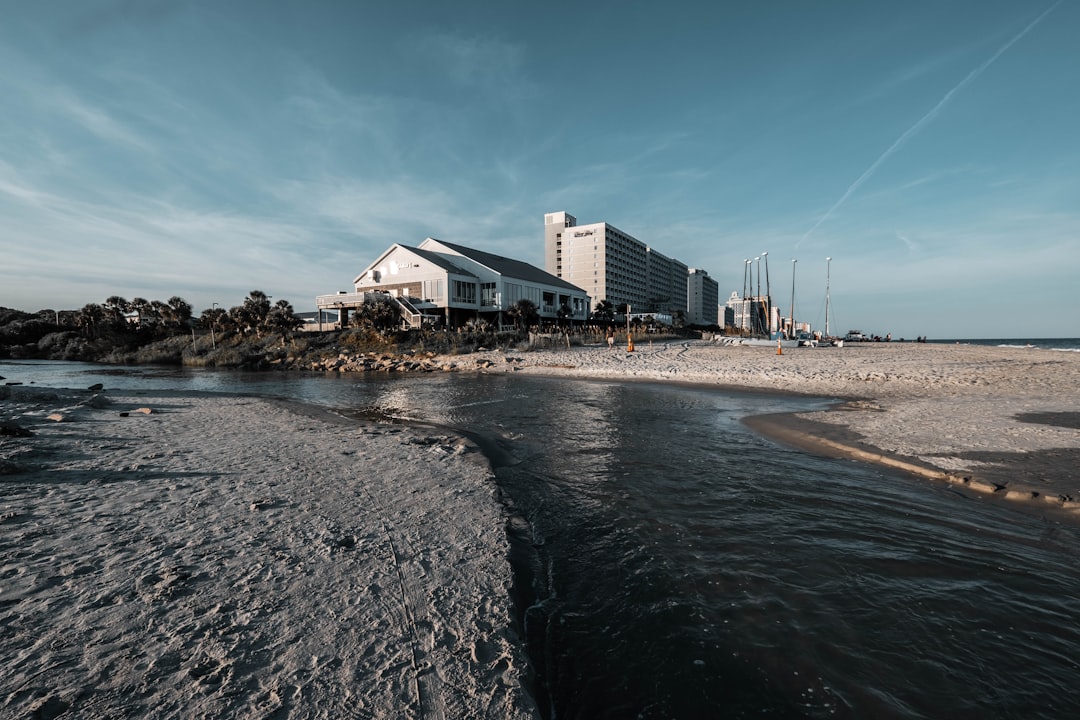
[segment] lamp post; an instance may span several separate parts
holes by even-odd
[[[217,350],[216,349],[216,337],[215,333],[216,317],[216,310],[219,303],[213,302],[212,304],[211,325],[212,343],[213,349]]]
[[[766,283],[765,306],[767,332],[770,336],[773,330],[772,323],[771,300],[771,288],[769,280],[768,265],[767,257],[769,252],[765,251],[761,255],[765,260]]]
[[[749,299],[747,287],[748,283],[748,277],[752,272],[751,260],[748,258],[744,260],[744,270],[743,291],[741,311],[741,319],[740,328],[744,330],[748,329],[748,325],[749,317],[748,318]],[[750,290],[752,293],[752,284]]]

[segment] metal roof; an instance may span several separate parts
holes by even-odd
[[[432,238],[437,242],[486,267],[504,276],[541,284],[549,285],[575,291],[584,294],[585,290],[543,270],[524,262]]]
[[[477,277],[474,273],[462,268],[451,261],[454,256],[418,248],[402,246],[402,248],[407,250],[429,261],[443,269],[455,274],[472,277]]]

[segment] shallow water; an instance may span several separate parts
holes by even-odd
[[[738,420],[748,414],[821,407],[824,402],[645,384],[580,382],[508,376],[434,375],[404,378],[132,369],[19,364],[24,377],[35,371],[56,386],[79,387],[100,381],[113,388],[254,392],[294,398],[358,413],[367,412],[461,428],[490,452],[502,490],[518,520],[510,523],[524,634],[533,663],[535,694],[550,718],[850,717],[901,718],[1061,718],[1080,713],[1080,636],[1072,601],[1080,595],[1078,528],[1010,511],[996,502],[966,497],[947,487],[782,447],[750,433]],[[0,374],[16,380],[11,364],[0,364]]]

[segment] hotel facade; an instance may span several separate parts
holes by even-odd
[[[688,302],[687,319],[690,324],[711,325],[717,324],[723,327],[723,318],[719,316],[719,294],[718,283],[708,275],[707,271],[692,267],[688,272]]]
[[[633,313],[656,313],[688,316],[690,279],[688,266],[679,260],[671,258],[606,222],[579,225],[575,217],[566,212],[545,213],[545,271],[585,290],[592,300],[592,310],[604,299],[615,306],[629,305]],[[709,317],[704,324],[716,323],[716,302],[710,313],[697,310],[697,314]]]

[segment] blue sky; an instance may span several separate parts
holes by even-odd
[[[796,317],[823,326],[826,256],[830,257],[833,330],[855,328],[896,337],[1080,337],[1077,285],[1080,263],[1080,11],[1077,2],[921,1],[880,3],[825,1],[515,3],[511,2],[188,2],[161,0],[90,0],[38,3],[0,1],[0,305],[23,309],[74,308],[115,295],[165,300],[179,294],[196,308],[237,305],[254,288],[312,310],[315,295],[350,288],[353,277],[394,242],[416,246],[428,235],[543,265],[543,214],[566,209],[583,223],[605,221],[717,279],[722,299],[742,286],[744,259],[767,251],[774,298],[787,309],[796,257]]]

